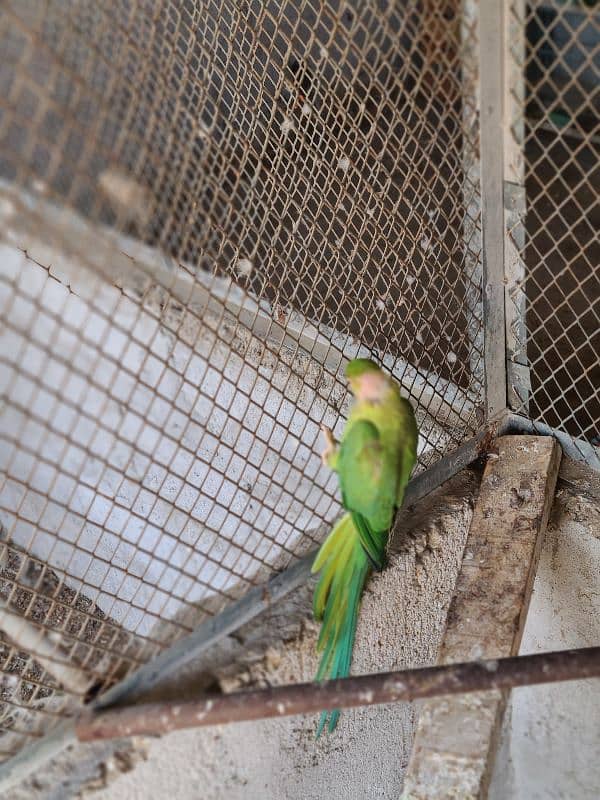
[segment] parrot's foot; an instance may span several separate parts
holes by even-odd
[[[335,453],[337,445],[332,432],[328,426],[321,424],[321,430],[325,439],[325,446],[321,455],[322,463],[326,466],[328,465],[330,457]]]

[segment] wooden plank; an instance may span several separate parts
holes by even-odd
[[[447,625],[438,660],[441,664],[476,659],[495,659],[518,654],[542,540],[552,504],[560,460],[560,447],[551,437],[505,436],[497,440],[498,454],[488,461],[473,516],[454,595],[448,612]],[[421,703],[412,754],[405,779],[404,800],[459,798],[466,800],[485,798],[508,692],[494,692],[427,701]]]

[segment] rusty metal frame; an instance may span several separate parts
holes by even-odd
[[[600,677],[600,647],[586,648],[455,664],[345,678],[319,684],[307,683],[204,697],[196,701],[170,701],[105,709],[92,709],[64,722],[50,735],[11,759],[1,773],[0,786],[4,792],[28,775],[33,765],[38,766],[54,757],[68,746],[82,742],[136,735],[162,735],[178,729],[315,712],[333,707],[344,708],[394,702],[405,702],[448,695],[507,689],[515,687]]]
[[[498,690],[531,685],[600,677],[600,646],[438,666],[351,677],[317,683],[294,684],[206,697],[190,702],[167,701],[83,713],[74,720],[75,737],[81,742],[135,735],[160,735],[179,729],[316,712],[330,708],[345,708],[394,702],[406,702],[449,695]]]
[[[508,400],[516,391],[521,401],[528,391],[528,364],[519,346],[525,330],[526,299],[519,292],[525,270],[521,255],[524,233],[518,222],[524,211],[523,165],[513,158],[520,135],[511,140],[505,121],[524,88],[520,85],[511,96],[506,86],[516,78],[505,71],[509,52],[509,6],[518,7],[518,0],[482,0],[480,7],[480,96],[487,98],[481,113],[481,196],[483,208],[483,312],[485,359],[486,419],[479,433],[411,481],[406,500],[412,503],[434,489],[486,451],[496,433],[517,432],[537,433],[557,437],[567,455],[600,469],[598,451],[590,444],[574,440],[568,434],[512,412]],[[233,603],[97,698],[89,706],[96,714],[114,704],[134,702],[182,664],[262,612],[270,604],[294,590],[308,578],[312,553]],[[73,238],[77,246],[93,256],[95,270],[114,281],[133,265],[185,303],[195,291],[197,301],[209,310],[216,293],[213,285],[209,291],[168,260],[158,260],[154,251],[121,236],[109,244],[113,253],[119,251],[120,261],[105,258],[109,246],[99,250],[99,239],[90,229],[82,230]],[[220,287],[222,301],[212,309],[219,315],[224,309],[238,319],[246,320],[252,332],[270,339],[272,346],[279,347],[285,340],[293,346],[305,345],[316,358],[330,359],[329,340],[321,337],[317,328],[274,325],[269,310],[252,303],[229,282]],[[0,766],[0,789],[17,782],[77,738],[72,723],[62,723],[51,732]],[[54,207],[19,193],[18,205],[35,206],[34,215],[47,221],[47,244],[52,244],[52,231],[65,223],[65,216]],[[363,693],[376,676],[365,676],[357,689],[347,689],[362,703],[368,703]],[[420,379],[426,392],[430,376],[417,373],[407,376],[411,389]],[[319,703],[343,705],[343,697],[337,694]],[[451,386],[444,412],[452,413],[452,393],[457,388]],[[434,387],[431,398],[443,404],[447,398]],[[345,345],[342,341],[334,355],[339,368]],[[478,677],[485,678],[492,673],[485,669]],[[318,691],[313,685],[308,694]]]

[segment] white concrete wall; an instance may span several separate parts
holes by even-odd
[[[600,679],[545,686],[520,688],[514,691],[503,733],[503,738],[494,776],[490,800],[597,800],[600,796]],[[589,501],[563,491],[558,494],[546,535],[521,648],[522,653],[590,646],[600,644],[600,508]]]

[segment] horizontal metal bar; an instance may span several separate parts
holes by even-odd
[[[600,135],[587,131],[584,133],[572,125],[569,124],[559,127],[548,119],[547,115],[540,115],[528,114],[526,121],[528,126],[554,135],[563,138],[569,138],[579,142],[585,142],[591,145],[600,145]]]
[[[320,683],[307,683],[203,697],[201,700],[184,702],[170,701],[88,713],[75,720],[76,737],[82,742],[139,735],[160,735],[180,729],[316,712],[327,709],[410,701],[441,696],[496,690],[506,690],[514,687],[596,677],[600,677],[600,647],[595,647],[483,661],[463,663],[346,678]]]
[[[600,470],[600,451],[590,443],[571,436],[565,432],[549,426],[545,424],[511,412],[506,415],[503,420],[501,433],[520,433],[552,436],[559,442],[565,454],[574,461],[586,464],[596,470]]]

